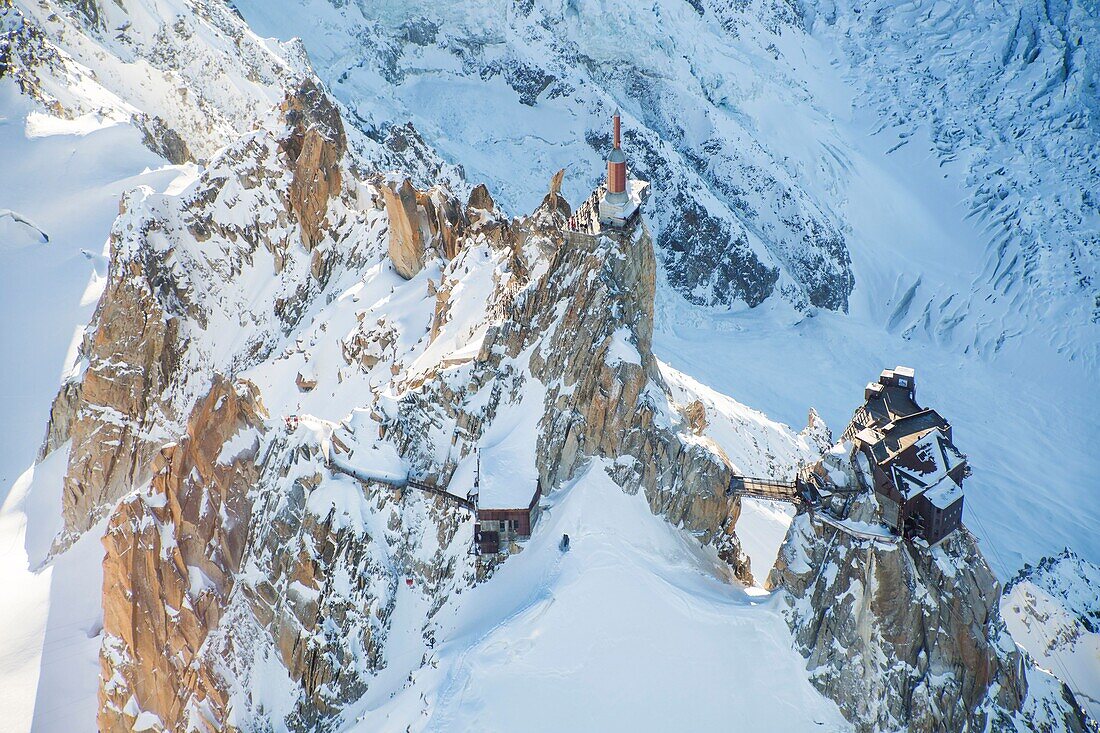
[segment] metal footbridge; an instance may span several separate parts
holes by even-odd
[[[780,481],[769,478],[733,475],[726,491],[727,496],[736,495],[790,503],[799,508],[811,508],[820,503],[819,479],[803,469],[794,481]]]

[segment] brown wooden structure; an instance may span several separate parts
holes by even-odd
[[[477,523],[475,527],[475,543],[478,554],[493,554],[509,547],[513,541],[530,538],[539,513],[539,502],[542,496],[541,485],[536,483],[535,491],[527,507],[516,508],[493,508],[477,506],[476,511]]]

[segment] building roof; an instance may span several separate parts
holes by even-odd
[[[477,457],[473,454],[466,456],[459,464],[451,478],[449,490],[461,495],[474,491],[475,475],[479,484],[477,503],[478,509],[524,509],[530,506],[538,488],[538,472],[530,455],[526,455],[512,441],[504,441],[500,444],[481,450],[480,472],[477,471]]]
[[[864,444],[872,446],[882,441],[883,435],[872,428],[868,427],[862,429],[856,433],[855,438]]]
[[[945,480],[956,483],[948,474],[964,462],[965,458],[943,434],[937,429],[925,434],[893,458],[890,465],[895,485],[907,500]]]
[[[607,158],[608,162],[615,163],[623,163],[627,162],[627,158],[621,148],[614,148]]]
[[[948,477],[925,493],[925,498],[940,510],[945,510],[963,498],[963,491],[960,485]]]
[[[866,409],[874,419],[876,424],[883,425],[922,411],[921,407],[913,400],[908,389],[890,385],[884,385],[880,394],[867,401]]]
[[[882,439],[871,444],[871,449],[877,463],[881,464],[890,461],[916,443],[933,432],[943,434],[949,427],[946,421],[933,410],[921,410],[923,411],[902,417],[877,429]]]

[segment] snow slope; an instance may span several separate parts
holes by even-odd
[[[523,730],[532,731],[728,729],[733,719],[750,730],[850,730],[840,713],[811,686],[778,608],[767,594],[724,581],[717,558],[700,550],[696,542],[653,514],[641,495],[625,495],[596,463],[572,485],[555,495],[535,537],[488,582],[467,592],[460,606],[442,611],[438,645],[428,666],[413,673],[410,684],[388,700],[376,693],[373,702],[346,712],[347,731]],[[571,549],[562,555],[558,547],[562,533],[570,535]]]
[[[1031,654],[1040,664],[1065,681],[1094,720],[1100,721],[1100,567],[1083,560],[1071,551],[1067,551],[1046,559],[1037,566],[1025,568],[1007,587],[1001,602],[1001,611],[1014,640]]]
[[[1100,504],[1082,492],[1095,481],[1100,329],[1094,318],[1097,166],[1095,14],[1079,1],[1039,10],[1026,3],[876,4],[865,14],[855,6],[822,2],[788,6],[715,2],[529,2],[503,9],[492,3],[330,4],[314,0],[262,3],[243,0],[237,4],[257,32],[285,38],[300,35],[319,73],[366,127],[412,119],[426,138],[476,180],[489,180],[505,205],[523,211],[542,195],[549,171],[566,167],[565,193],[576,203],[600,174],[607,111],[622,107],[632,169],[654,179],[648,211],[662,251],[655,350],[663,362],[790,424],[799,424],[811,404],[839,431],[859,401],[863,384],[886,366],[916,366],[923,399],[949,417],[976,473],[968,482],[968,517],[1002,578],[1068,544],[1092,560],[1100,560]],[[796,235],[762,225],[784,194],[753,182],[752,164],[765,166],[842,234],[854,281],[845,316],[812,307],[786,291],[752,310],[717,286],[732,280],[725,257],[701,248],[677,249],[687,218],[712,241],[724,241],[680,200],[686,194],[724,223],[730,217],[761,236],[758,254],[798,281],[797,269],[778,254]],[[716,168],[716,151],[753,160]],[[672,143],[654,148],[650,135]],[[741,261],[738,278],[753,270]]]
[[[0,193],[2,204],[42,230],[49,242],[34,237],[0,247],[0,372],[4,385],[0,411],[0,584],[16,591],[0,594],[0,705],[4,711],[4,730],[28,730],[33,716],[40,730],[72,730],[74,725],[94,719],[97,686],[100,565],[102,550],[94,532],[52,567],[36,572],[59,526],[61,481],[66,451],[60,451],[46,463],[28,470],[40,445],[52,398],[74,358],[81,335],[101,292],[106,271],[105,244],[122,192],[141,185],[160,191],[176,191],[194,176],[193,166],[171,166],[141,144],[141,134],[130,124],[89,116],[70,121],[51,117],[22,95],[6,80],[0,80],[0,156],[4,161]]]
[[[49,238],[6,239],[0,250],[0,310],[4,321],[0,333],[0,359],[5,397],[0,403],[0,499],[36,456],[51,402],[100,293],[106,270],[104,247],[123,192],[143,184],[159,191],[179,190],[194,174],[193,167],[169,165],[142,145],[140,133],[130,125],[90,115],[67,121],[53,117],[18,93],[11,81],[0,79],[0,155],[5,163],[0,181],[0,203],[34,225]]]
[[[58,386],[71,369],[86,324],[103,289],[106,273],[106,242],[123,193],[142,185],[158,193],[177,193],[196,177],[195,165],[172,165],[145,144],[151,117],[162,115],[192,138],[192,151],[205,154],[251,123],[243,115],[268,108],[278,95],[239,74],[240,87],[222,84],[218,103],[200,109],[179,99],[197,101],[197,83],[219,87],[211,57],[236,61],[240,46],[215,40],[223,30],[199,23],[200,33],[189,37],[191,48],[172,59],[166,37],[152,38],[165,18],[181,18],[184,4],[150,3],[109,4],[97,24],[80,16],[80,8],[36,3],[0,8],[0,32],[15,45],[14,75],[0,79],[0,276],[0,476],[0,574],[5,588],[19,589],[0,597],[0,701],[3,731],[42,730],[93,729],[97,704],[102,549],[95,529],[50,567],[39,568],[58,526],[64,450],[31,470]],[[128,18],[142,21],[124,33],[98,35],[87,28],[111,21],[116,32]],[[190,68],[164,68],[188,59]],[[182,21],[175,29],[185,37],[189,26]],[[144,54],[160,57],[151,64]]]

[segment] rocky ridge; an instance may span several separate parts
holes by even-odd
[[[414,2],[400,14],[370,3],[316,4],[306,0],[288,5],[289,18],[319,16],[326,19],[303,35],[321,51],[312,60],[337,97],[355,107],[359,125],[369,129],[405,119],[429,119],[438,146],[461,160],[463,141],[489,139],[499,161],[514,157],[514,164],[498,169],[478,164],[478,176],[500,193],[511,210],[527,210],[533,193],[542,190],[545,168],[579,164],[579,169],[596,171],[610,141],[607,121],[618,104],[626,114],[624,146],[631,151],[631,174],[653,182],[663,192],[649,210],[658,252],[672,288],[693,303],[730,309],[742,302],[754,307],[774,294],[805,312],[817,307],[845,311],[854,283],[843,225],[775,151],[762,144],[744,118],[724,115],[731,97],[747,94],[698,69],[682,69],[659,60],[666,48],[678,48],[676,58],[688,59],[700,50],[671,35],[681,31],[709,38],[711,16],[721,17],[723,42],[750,37],[762,56],[775,54],[774,37],[797,30],[800,15],[784,5],[756,4],[741,14],[724,2],[700,3],[698,10],[668,8],[667,27],[626,4],[604,10],[522,3],[505,13],[483,8]],[[401,89],[445,87],[453,76],[483,85],[489,104],[483,118],[472,122],[442,109],[427,109],[403,97]],[[541,110],[546,120],[583,118],[582,138],[561,140],[561,131],[545,129],[530,108]],[[246,18],[275,34],[287,31],[260,3],[238,3]],[[570,196],[585,195],[597,181],[582,174],[573,181]],[[679,84],[681,72],[700,72],[691,85]],[[774,72],[791,81],[790,68],[781,61]],[[501,116],[502,105],[515,105],[511,119]],[[620,46],[603,42],[610,36],[629,40]],[[523,120],[530,129],[512,130],[513,120]],[[443,92],[437,96],[444,108],[451,104]],[[600,31],[578,34],[580,25]]]
[[[413,603],[426,653],[433,644],[433,616],[472,582],[488,577],[496,560],[478,564],[468,552],[473,532],[469,517],[438,499],[349,479],[330,470],[334,450],[356,461],[387,454],[414,472],[445,485],[461,481],[479,437],[522,414],[535,414],[537,426],[515,445],[547,493],[571,479],[594,457],[611,460],[613,478],[628,492],[643,491],[653,509],[716,547],[737,576],[750,577],[734,532],[737,504],[724,495],[730,463],[716,443],[699,439],[672,398],[650,350],[655,269],[652,243],[643,224],[632,236],[567,243],[560,230],[569,208],[555,191],[531,217],[503,218],[485,188],[476,188],[465,207],[444,187],[412,193],[422,259],[416,272],[401,272],[390,252],[408,208],[395,209],[387,180],[362,181],[351,168],[339,113],[318,86],[306,80],[261,127],[220,152],[189,190],[171,197],[138,191],[126,198],[113,231],[107,285],[81,350],[81,368],[58,394],[42,455],[71,445],[63,499],[65,526],[53,549],[60,553],[106,515],[100,727],[107,731],[152,724],[168,729],[263,729],[276,718],[295,730],[329,729],[390,662],[386,650],[403,577],[417,589]],[[400,289],[408,311],[366,295]],[[349,416],[347,402],[327,403],[325,393],[361,396]]]
[[[227,373],[265,358],[276,338],[297,321],[306,300],[325,287],[335,259],[355,258],[354,251],[336,253],[319,233],[331,199],[345,207],[356,192],[342,188],[332,165],[344,155],[342,127],[337,112],[312,82],[306,81],[297,97],[314,103],[308,114],[288,109],[282,130],[253,133],[225,151],[183,201],[136,191],[124,199],[110,240],[111,256],[106,287],[80,351],[80,369],[58,393],[42,456],[69,440],[73,442],[64,496],[65,531],[55,545],[60,550],[99,519],[114,501],[149,478],[152,459],[161,443],[180,433],[190,409],[215,372]],[[247,308],[245,280],[277,275],[279,293],[260,314]],[[238,331],[241,341],[227,351],[207,334],[226,322]],[[239,207],[256,210],[258,217],[248,222],[216,213]],[[181,236],[206,246],[183,252],[172,245]],[[216,280],[242,285],[215,290],[207,285]],[[329,140],[320,135],[318,122],[333,125]],[[303,154],[303,141],[309,140],[310,150]],[[345,227],[363,223],[342,221]]]
[[[26,2],[10,0],[0,5],[0,78],[12,78],[23,94],[37,101],[53,115],[70,120],[86,117],[134,126],[146,146],[174,165],[209,161],[219,150],[259,124],[270,109],[307,79],[316,80],[304,47],[297,39],[282,44],[256,35],[231,5],[215,0],[152,2],[145,0],[99,0]],[[444,161],[409,122],[373,126],[351,125],[341,133],[356,154],[356,166],[362,176],[366,170],[399,170],[424,187],[440,181],[462,191],[466,186],[462,169]]]
[[[1085,716],[1070,690],[1016,646],[999,611],[1000,585],[983,557],[973,536],[963,527],[932,548],[921,541],[899,541],[881,523],[875,498],[866,492],[847,503],[847,524],[863,528],[862,534],[854,534],[810,514],[799,514],[792,524],[768,581],[770,587],[782,589],[788,623],[806,660],[813,684],[836,702],[858,730],[987,730],[1088,731]],[[841,445],[825,459],[833,473],[844,473],[853,486],[871,485]]]
[[[149,147],[175,164],[208,159],[224,144],[244,131],[310,69],[303,48],[297,43],[273,44],[257,37],[225,3],[205,1],[152,4],[144,0],[60,2],[52,1],[39,3],[5,3],[0,9],[4,66],[23,91],[57,115],[71,119],[90,114],[121,122],[131,121],[142,132]]]
[[[1088,562],[1071,550],[1067,549],[1057,555],[1045,558],[1033,566],[1028,565],[1006,584],[999,607],[1014,640],[1043,666],[1065,680],[1092,719],[1100,726],[1100,671],[1095,662],[1100,653],[1100,567]]]
[[[1085,0],[1048,5],[977,0],[940,8],[882,3],[665,0],[641,6],[626,0],[594,5],[524,2],[505,11],[475,3],[409,2],[399,12],[378,3],[290,0],[271,13],[266,2],[239,0],[238,7],[253,26],[279,38],[303,34],[319,74],[368,128],[413,118],[437,145],[499,191],[505,208],[526,211],[542,189],[545,169],[577,164],[579,171],[596,171],[608,143],[607,117],[622,107],[632,170],[663,193],[649,209],[663,274],[670,289],[693,304],[734,310],[773,298],[810,314],[817,308],[864,310],[882,329],[964,352],[991,354],[1031,336],[1070,359],[1096,360],[1096,179],[1098,174],[1096,14]],[[873,212],[890,209],[918,230],[926,221],[906,211],[914,199],[935,210],[929,221],[949,227],[967,255],[965,273],[954,272],[950,249],[923,263],[906,255],[935,229],[891,250]],[[896,169],[900,186],[867,193],[864,184]],[[476,89],[482,103],[467,115],[451,91]],[[580,174],[566,186],[570,196],[585,195],[596,179]],[[850,298],[857,276],[870,301]],[[951,211],[955,201],[965,201],[963,217]],[[1041,327],[1057,311],[1056,328]]]

